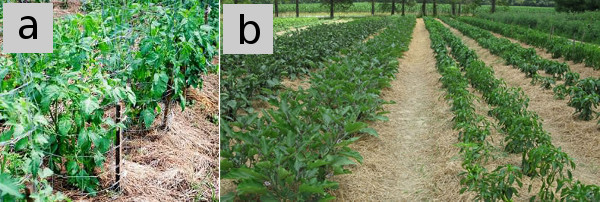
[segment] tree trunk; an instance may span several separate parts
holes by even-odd
[[[332,0],[330,0],[330,18],[334,18],[334,1]]]
[[[238,4],[238,0],[234,0],[234,4]]]
[[[461,14],[461,4],[463,3],[459,3],[458,10],[458,16],[462,15]]]
[[[402,16],[405,16],[405,8],[406,0],[402,0]]]
[[[453,2],[451,4],[451,12],[452,16],[455,16],[456,14],[456,4],[457,3]]]
[[[423,0],[422,5],[422,16],[426,16],[426,0]]]
[[[392,0],[392,8],[391,15],[394,15],[395,13],[395,1],[397,0]]]
[[[375,8],[374,9],[375,5],[375,0],[372,0],[371,4],[372,2],[372,7],[371,12],[372,16],[374,16],[374,12]]]
[[[274,7],[275,5],[275,17],[278,17],[278,0],[274,0],[274,5],[275,3]]]
[[[299,0],[296,0],[296,17],[299,17]]]
[[[491,13],[495,13],[496,9],[496,0],[491,0]]]
[[[433,15],[436,16],[437,16],[437,6],[436,1],[438,0],[433,0]]]

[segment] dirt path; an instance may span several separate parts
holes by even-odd
[[[380,138],[365,137],[351,146],[360,152],[364,159],[363,164],[351,168],[352,174],[336,176],[333,180],[340,182],[340,188],[334,193],[339,201],[403,201],[430,200],[443,198],[455,200],[465,196],[458,196],[459,182],[457,175],[461,169],[458,157],[458,149],[452,145],[457,142],[457,132],[452,130],[451,113],[443,98],[443,92],[438,81],[440,76],[436,71],[433,51],[430,47],[429,34],[426,30],[422,19],[418,19],[409,48],[400,62],[400,72],[396,75],[397,79],[391,82],[392,87],[384,91],[383,96],[384,100],[394,100],[396,104],[384,105],[385,110],[391,112],[387,115],[390,121],[374,123],[370,126],[378,131]]]
[[[583,121],[577,120],[572,116],[575,110],[567,105],[568,100],[558,100],[554,99],[552,90],[545,90],[529,83],[529,79],[525,79],[525,74],[510,66],[504,65],[504,60],[501,58],[492,54],[486,49],[478,45],[476,41],[464,35],[457,30],[445,24],[444,25],[448,28],[466,44],[470,48],[476,51],[479,58],[494,69],[496,78],[503,79],[509,86],[516,87],[521,87],[530,100],[528,109],[537,113],[542,121],[544,129],[550,133],[552,138],[552,142],[555,146],[560,147],[571,157],[575,159],[577,166],[573,177],[586,183],[596,184],[600,184],[600,147],[596,146],[600,144],[599,128],[595,121]]]
[[[563,57],[554,59],[553,57],[552,59],[552,54],[547,52],[545,49],[535,47],[514,39],[506,37],[497,33],[489,31],[493,34],[493,35],[499,38],[505,38],[509,40],[514,43],[520,44],[522,47],[527,48],[533,48],[536,52],[536,54],[545,59],[556,61],[562,63],[564,62],[568,64],[571,70],[580,74],[581,78],[594,77],[599,77],[600,75],[600,71],[595,70],[591,67],[586,67],[584,63],[575,64],[574,62],[566,60]]]

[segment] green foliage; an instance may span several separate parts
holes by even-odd
[[[116,128],[124,129],[141,125],[150,126],[160,110],[159,103],[170,97],[175,97],[185,107],[183,92],[188,87],[200,88],[202,84],[201,74],[206,73],[211,66],[210,62],[217,51],[218,31],[214,20],[205,23],[204,13],[205,3],[193,1],[173,1],[171,5],[158,5],[150,3],[124,3],[120,1],[97,1],[97,6],[91,6],[86,15],[79,14],[67,15],[54,21],[54,54],[11,54],[0,58],[0,103],[0,145],[3,149],[2,153],[3,161],[0,171],[2,180],[2,200],[20,199],[24,196],[23,184],[33,184],[35,188],[29,197],[44,201],[65,200],[63,195],[53,190],[47,178],[54,175],[65,178],[69,184],[92,195],[97,194],[100,183],[96,174],[104,167],[105,155],[110,151]],[[124,105],[125,120],[117,123],[108,112],[118,104]]]
[[[586,78],[581,80],[574,86],[570,88],[571,96],[568,105],[575,108],[579,118],[583,120],[591,120],[595,116],[597,117],[600,113],[593,110],[599,106],[600,100],[600,79]]]
[[[290,35],[279,36],[274,42],[274,54],[270,55],[223,55],[221,61],[221,103],[221,116],[227,120],[235,120],[239,110],[251,113],[255,111],[251,103],[260,100],[267,101],[275,95],[275,91],[281,88],[280,82],[284,76],[295,80],[301,75],[305,75],[313,69],[322,68],[326,60],[353,45],[358,41],[362,41],[370,35],[383,28],[387,23],[381,18],[370,18],[368,19],[359,19],[344,23],[315,25],[301,31],[292,31]]]
[[[563,12],[575,12],[590,11],[594,11],[600,9],[600,2],[592,0],[555,0],[555,5],[556,11]]]
[[[576,33],[575,36],[584,35],[593,39],[598,39],[600,35],[595,35],[600,33],[592,29],[583,34],[582,31],[578,31],[571,29],[563,31],[569,34],[564,37],[556,36],[562,32],[555,28],[554,35],[549,34],[551,28],[530,29],[515,25],[501,23],[501,22],[508,23],[527,22],[527,19],[513,19],[516,21],[498,19],[500,16],[479,16],[479,18],[467,17],[458,18],[460,21],[501,34],[507,37],[513,38],[533,46],[546,49],[555,58],[563,57],[576,63],[585,62],[586,66],[594,67],[596,69],[600,68],[600,47],[592,44],[576,43],[569,39]],[[540,26],[554,23],[558,26],[576,25],[581,24],[580,26],[585,27],[587,26],[570,20],[559,23],[544,15],[531,18],[534,20],[549,20],[553,22],[539,22]],[[600,19],[600,15],[592,18]],[[521,16],[531,16],[529,14]],[[480,18],[487,18],[488,20]],[[529,26],[535,27],[531,25],[525,25]],[[574,38],[579,40],[579,38]]]
[[[314,25],[322,23],[325,20],[319,20],[319,18],[314,17],[310,17],[308,18],[274,18],[273,21],[273,26],[274,32],[277,32],[290,29],[293,28],[301,27]]]
[[[350,173],[344,166],[363,162],[361,155],[347,146],[359,139],[358,134],[367,134],[377,136],[376,131],[370,128],[364,121],[372,121],[386,119],[381,115],[382,105],[387,103],[380,98],[381,89],[388,86],[397,71],[397,58],[401,52],[406,51],[415,21],[415,17],[391,18],[367,18],[356,22],[389,27],[384,31],[364,44],[361,39],[349,44],[342,59],[339,52],[328,51],[322,56],[328,59],[316,60],[317,67],[326,67],[310,74],[310,87],[306,89],[301,88],[296,91],[288,89],[277,90],[276,95],[268,99],[271,107],[260,112],[249,111],[247,115],[237,114],[235,122],[222,119],[221,148],[221,176],[226,179],[233,179],[236,185],[236,192],[228,194],[222,199],[229,201],[237,199],[250,200],[279,200],[304,201],[331,200],[335,198],[328,191],[338,187],[338,183],[333,181],[331,177],[335,175]],[[309,29],[299,33],[307,36],[320,36],[320,29]],[[364,39],[378,30],[369,29],[370,33],[352,33]],[[297,46],[293,51],[300,52],[304,47]],[[323,27],[336,27],[340,25],[319,25]],[[276,39],[276,44],[281,40],[288,40],[284,37]],[[224,69],[234,71],[224,64]],[[246,63],[250,69],[252,63]],[[348,32],[353,29],[343,30]]]
[[[438,67],[447,63],[439,60],[441,54],[446,54],[446,44],[452,49],[453,56],[466,71],[465,75],[469,80],[472,86],[482,93],[483,97],[494,108],[487,113],[497,120],[500,131],[506,134],[505,143],[505,151],[513,153],[522,153],[522,159],[521,167],[510,165],[500,166],[490,173],[474,159],[479,159],[488,155],[487,142],[478,142],[485,139],[462,138],[463,143],[459,144],[464,157],[463,166],[466,171],[462,173],[461,183],[465,186],[460,192],[472,191],[478,194],[477,198],[484,200],[498,200],[511,201],[512,197],[518,195],[516,187],[522,187],[521,179],[524,174],[534,179],[538,178],[543,182],[536,196],[543,201],[557,200],[561,198],[568,198],[583,193],[576,190],[574,194],[567,191],[583,186],[571,183],[573,179],[571,172],[575,165],[570,157],[552,144],[548,133],[544,131],[541,122],[536,114],[527,110],[528,99],[519,88],[507,88],[505,84],[494,77],[491,68],[485,66],[472,51],[465,46],[459,38],[455,36],[439,22],[426,17],[426,24],[432,39],[432,46],[438,55]],[[461,137],[474,128],[483,124],[475,122],[465,122],[455,124],[462,127]],[[473,35],[481,33],[466,29],[461,24],[442,17],[445,22],[462,31],[471,31]],[[447,80],[458,82],[461,78]],[[454,118],[455,121],[470,120]],[[442,77],[447,76],[442,71]],[[479,132],[484,135],[489,132]],[[560,197],[555,195],[561,192]],[[588,186],[584,187],[594,187],[595,185]]]

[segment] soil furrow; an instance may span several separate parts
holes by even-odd
[[[600,144],[599,128],[595,121],[585,121],[577,120],[573,115],[575,109],[567,105],[568,100],[560,100],[554,99],[552,90],[545,90],[539,87],[531,84],[524,74],[517,69],[510,66],[504,65],[504,59],[490,53],[490,51],[482,47],[474,40],[464,35],[459,31],[441,22],[457,36],[471,49],[475,50],[479,58],[494,69],[496,78],[503,79],[510,86],[522,88],[530,100],[528,109],[537,113],[542,121],[544,129],[550,133],[552,138],[552,142],[555,146],[560,147],[574,159],[577,167],[573,173],[575,178],[589,184],[596,184],[600,183],[600,147],[596,146]]]
[[[458,149],[454,145],[457,141],[457,132],[452,130],[452,115],[447,104],[444,100],[441,85],[438,81],[440,77],[436,70],[434,54],[430,46],[429,34],[426,29],[422,19],[418,19],[409,48],[402,59],[399,59],[400,65],[396,80],[392,81],[391,88],[385,90],[383,96],[385,100],[392,100],[396,103],[384,106],[385,110],[391,112],[387,115],[390,121],[374,123],[370,125],[379,132],[380,138],[364,137],[359,141],[351,146],[362,154],[364,158],[363,164],[351,167],[352,174],[336,176],[334,180],[340,182],[340,189],[334,193],[339,201],[371,201],[375,199],[379,201],[395,201],[436,200],[440,199],[453,200],[459,199],[466,200],[467,195],[459,195],[458,191],[460,187],[458,174],[462,170],[458,156]]]

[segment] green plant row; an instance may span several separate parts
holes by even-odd
[[[508,24],[517,25],[523,28],[531,28],[546,33],[550,33],[571,39],[598,44],[600,44],[600,24],[596,23],[600,20],[600,12],[596,11],[589,11],[585,12],[556,12],[544,13],[518,12],[496,13],[492,14],[488,13],[481,13],[477,17]]]
[[[221,116],[228,120],[236,120],[239,111],[250,112],[255,111],[252,107],[252,102],[258,100],[266,100],[273,96],[274,90],[281,87],[280,82],[285,76],[294,79],[301,75],[306,75],[310,70],[322,68],[323,62],[330,56],[339,55],[340,51],[362,41],[384,27],[388,23],[380,17],[375,18],[364,18],[345,23],[316,25],[301,31],[293,31],[291,35],[281,36],[274,41],[273,54],[265,55],[223,55],[221,62],[221,106]]]
[[[322,23],[323,21],[318,18],[314,17],[303,17],[301,18],[274,18],[273,21],[273,26],[274,32],[277,32],[290,29],[295,28],[314,25]]]
[[[459,38],[455,36],[438,21],[432,23],[436,24],[447,43],[451,47],[453,56],[463,68],[471,86],[481,92],[485,101],[494,108],[487,113],[498,121],[498,125],[502,133],[506,134],[504,151],[511,153],[522,154],[522,162],[519,168],[515,166],[512,175],[507,175],[509,180],[515,180],[517,186],[522,187],[520,181],[523,175],[528,176],[533,180],[537,179],[541,181],[541,187],[536,196],[541,200],[596,200],[600,199],[600,193],[597,185],[584,185],[585,189],[573,185],[581,185],[580,181],[573,182],[571,169],[575,169],[575,165],[571,158],[559,148],[552,145],[550,136],[543,128],[541,122],[535,113],[527,110],[529,100],[520,88],[510,88],[501,80],[495,79],[493,70],[482,61],[478,59],[476,53],[465,46]],[[509,200],[513,194],[517,194],[512,182],[508,183],[499,183],[501,189],[495,190],[496,193],[490,195],[499,197],[493,200]],[[478,177],[470,178],[476,182]],[[529,191],[532,188],[530,184]]]
[[[505,59],[507,64],[517,67],[529,77],[541,77],[537,72],[539,70],[543,70],[548,74],[554,76],[552,77],[561,79],[570,69],[567,64],[545,59],[537,55],[533,48],[528,48],[528,49],[521,47],[518,43],[513,43],[509,40],[505,38],[500,38],[496,37],[488,31],[463,23],[447,17],[439,18],[449,25],[455,28],[467,36],[472,38],[478,42],[483,47],[490,50],[492,54],[497,55]]]
[[[381,19],[388,28],[377,36],[365,43],[357,43],[343,56],[330,56],[331,62],[323,63],[325,68],[310,74],[310,87],[306,89],[280,91],[278,97],[269,100],[273,108],[241,117],[237,121],[222,125],[221,142],[221,179],[232,179],[237,189],[221,198],[225,201],[237,200],[254,201],[258,200],[299,201],[333,200],[336,198],[328,193],[338,187],[338,183],[332,180],[332,176],[351,172],[343,166],[362,162],[361,154],[347,146],[361,138],[359,134],[368,134],[377,136],[377,132],[364,121],[386,120],[382,111],[382,105],[388,103],[380,97],[381,89],[390,86],[398,67],[397,59],[408,47],[415,21],[415,17],[389,17]]]
[[[590,66],[596,69],[600,69],[600,46],[597,45],[575,42],[567,38],[552,35],[546,32],[514,25],[501,23],[479,18],[469,17],[462,17],[457,19],[469,24],[507,36],[537,47],[546,49],[555,58],[563,57],[568,60],[578,63],[585,62],[586,66]]]
[[[201,75],[213,66],[209,63],[215,54],[218,30],[205,21],[203,5],[195,1],[177,1],[177,4],[165,5],[128,3],[89,12],[85,15],[69,15],[54,21],[54,54],[9,54],[0,58],[0,145],[2,149],[0,173],[0,200],[10,201],[35,199],[42,201],[53,201],[65,198],[59,193],[54,194],[49,177],[65,178],[69,184],[92,195],[97,194],[99,183],[97,173],[104,172],[105,155],[110,149],[117,128],[123,129],[150,126],[161,110],[159,103],[164,102],[167,110],[172,102],[179,101],[183,110],[185,106],[185,89],[189,87],[202,88]],[[117,123],[114,119],[114,106],[121,104],[124,108],[124,120]]]
[[[567,64],[552,61],[544,59],[538,56],[533,49],[526,49],[515,43],[511,43],[508,39],[500,39],[492,35],[489,31],[448,18],[441,18],[449,25],[459,30],[466,35],[475,39],[482,46],[489,49],[491,53],[501,56],[510,64],[517,67],[528,76],[532,78],[532,83],[541,83],[542,87],[549,89],[556,83],[554,78],[545,77],[537,74],[538,68],[545,67],[546,73],[554,75],[555,78],[565,79],[565,84],[555,86],[553,90],[557,98],[563,99],[567,94],[571,97],[568,105],[576,109],[575,113],[580,119],[589,120],[599,116],[600,112],[595,111],[600,102],[600,80],[597,78],[589,78],[581,79],[578,73],[571,71]]]
[[[492,171],[489,171],[483,166],[491,156],[490,149],[493,146],[486,140],[490,132],[490,124],[483,116],[476,113],[473,103],[476,97],[467,90],[469,83],[452,57],[449,56],[447,46],[442,33],[442,25],[431,18],[425,18],[426,27],[430,33],[431,47],[436,54],[436,58],[438,71],[442,76],[440,80],[447,93],[446,98],[451,104],[451,109],[454,115],[454,129],[459,130],[459,141],[458,146],[463,159],[462,166],[465,171],[460,174],[463,176],[460,183],[464,186],[459,192],[472,191],[477,193],[476,200],[496,201],[499,200],[510,200],[514,195],[518,195],[515,183],[520,186],[522,175],[518,167],[509,164],[499,166]]]

